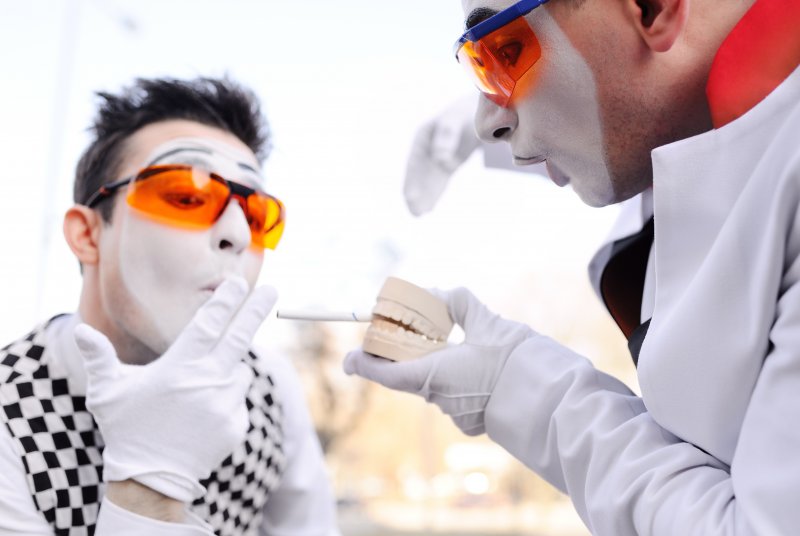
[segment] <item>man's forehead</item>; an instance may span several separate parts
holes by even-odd
[[[144,165],[149,166],[158,164],[173,163],[202,164],[219,173],[233,175],[229,178],[235,178],[242,175],[259,180],[261,172],[259,164],[253,156],[221,141],[209,138],[195,137],[183,137],[169,140],[157,146],[148,156]]]

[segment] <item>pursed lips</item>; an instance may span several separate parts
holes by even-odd
[[[201,288],[201,291],[208,291],[212,293],[216,291],[217,288],[221,285],[222,281],[223,280],[218,280],[206,285]]]
[[[513,155],[514,162],[519,165],[528,165],[537,164],[545,161],[547,156],[542,155],[530,157],[525,157]]]

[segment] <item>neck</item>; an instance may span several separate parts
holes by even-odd
[[[114,346],[119,360],[125,364],[143,365],[153,361],[160,356],[113,319],[106,314],[96,277],[94,277],[90,269],[84,271],[84,283],[82,289],[78,308],[78,312],[83,322],[104,334]]]

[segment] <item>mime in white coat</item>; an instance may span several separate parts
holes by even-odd
[[[596,370],[589,361],[528,326],[506,320],[486,309],[467,289],[436,291],[448,304],[451,316],[465,329],[465,341],[412,362],[394,363],[355,350],[346,357],[344,369],[395,389],[417,393],[441,407],[467,435],[484,433],[568,495],[591,533],[598,535],[788,535],[800,532],[800,128],[800,3],[796,0],[550,0],[463,0],[468,32],[458,41],[458,58],[478,83],[481,95],[476,114],[476,131],[483,142],[507,142],[517,165],[544,161],[551,179],[559,186],[570,184],[582,200],[593,207],[625,202],[612,240],[597,253],[590,268],[593,284],[625,335],[638,370],[641,398],[615,378]]]

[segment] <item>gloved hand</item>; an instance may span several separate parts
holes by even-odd
[[[477,435],[485,432],[484,415],[486,406],[508,357],[521,342],[537,334],[524,324],[504,319],[493,313],[466,288],[459,288],[451,291],[427,289],[446,303],[451,317],[465,332],[465,341],[407,362],[395,362],[368,354],[359,349],[346,355],[343,368],[347,374],[356,374],[392,389],[415,393],[436,404],[467,435]]]
[[[403,192],[409,210],[415,217],[431,211],[446,187],[451,176],[480,145],[473,124],[473,117],[476,106],[476,95],[471,95],[467,98],[462,98],[456,101],[436,117],[422,125],[415,135],[407,164]]]
[[[118,360],[114,347],[104,335],[85,324],[76,327],[74,334],[77,345],[84,358],[88,377],[86,405],[95,418],[105,442],[104,458],[104,479],[109,482],[133,479],[169,497],[188,503],[206,492],[200,484],[244,439],[249,423],[245,397],[252,380],[252,371],[242,358],[247,353],[253,337],[278,297],[272,287],[258,287],[248,296],[248,284],[241,278],[231,278],[222,283],[163,355],[154,361],[142,366],[124,364]]]

